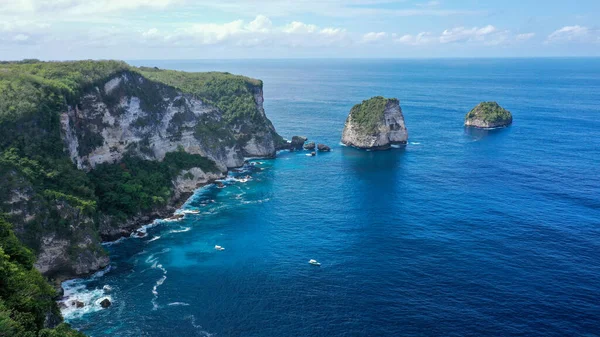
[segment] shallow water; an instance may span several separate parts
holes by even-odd
[[[600,207],[600,59],[515,59],[507,60],[410,60],[182,61],[148,61],[131,63],[191,71],[221,70],[264,79],[265,109],[280,134],[290,137],[299,134],[330,145],[334,151],[307,158],[304,153],[280,153],[276,160],[262,160],[227,179],[225,188],[208,187],[199,191],[183,208],[200,211],[179,222],[157,222],[143,239],[129,239],[107,246],[112,258],[111,269],[99,276],[70,283],[69,288],[92,304],[85,313],[67,312],[67,321],[91,336],[230,336],[459,335],[596,336],[600,330]],[[338,145],[342,127],[351,105],[375,95],[400,98],[410,137],[408,147],[382,152],[364,152]],[[483,100],[496,100],[514,114],[512,127],[488,131],[463,129],[462,122],[468,110]],[[111,296],[113,307],[100,311],[98,299]],[[253,177],[245,183],[232,179],[249,174]],[[308,264],[309,258],[323,263],[319,268]],[[101,290],[105,284],[113,288],[109,293]]]

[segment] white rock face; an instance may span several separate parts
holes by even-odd
[[[201,186],[209,182],[226,177],[227,176],[223,173],[205,172],[199,168],[193,168],[189,170],[184,170],[180,172],[180,173],[173,182],[174,187],[174,199],[180,199],[182,195],[192,193]]]
[[[102,163],[113,163],[119,161],[127,151],[133,150],[137,154],[149,160],[163,160],[167,152],[173,152],[182,148],[188,153],[201,155],[213,159],[221,171],[243,165],[244,156],[266,157],[275,155],[274,129],[264,113],[262,90],[257,87],[254,93],[257,109],[266,121],[267,129],[252,135],[248,141],[233,143],[224,139],[216,139],[212,136],[199,138],[195,131],[198,124],[211,120],[219,121],[224,113],[219,109],[200,100],[164,85],[151,82],[137,74],[125,73],[109,80],[102,86],[85,94],[80,104],[71,107],[61,115],[62,134],[65,146],[75,164],[81,169],[89,170]],[[140,87],[147,91],[144,98],[129,94],[122,95],[123,92],[132,92],[125,89]],[[241,126],[236,126],[227,131],[235,136],[240,133]],[[146,96],[160,97],[159,102]]]
[[[342,136],[342,142],[346,145],[364,149],[387,149],[393,144],[406,144],[408,138],[408,134],[401,108],[397,99],[388,99],[384,110],[379,122],[373,131],[367,131],[364,126],[360,125],[353,117],[351,112],[346,121]]]

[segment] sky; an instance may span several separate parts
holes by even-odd
[[[0,60],[35,58],[46,60],[97,59],[178,59],[285,58],[423,58],[458,57],[549,57],[600,56],[600,0],[294,0],[6,0],[0,0]]]

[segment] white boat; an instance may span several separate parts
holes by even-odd
[[[312,265],[318,266],[322,265],[319,262],[313,259],[310,259],[308,263]]]
[[[215,245],[215,249],[219,251],[221,251],[225,250],[225,248],[221,246],[217,245]]]

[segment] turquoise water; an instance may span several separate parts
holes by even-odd
[[[126,239],[107,247],[113,260],[110,269],[92,278],[67,283],[67,291],[91,303],[81,312],[66,312],[69,323],[93,336],[437,336],[520,335],[535,336],[598,335],[600,320],[600,59],[512,59],[508,60],[429,60],[143,61],[131,63],[191,71],[220,70],[264,79],[265,108],[279,133],[288,137],[299,134],[330,145],[334,151],[309,158],[303,153],[280,153],[276,160],[259,160],[232,175],[222,190],[213,186],[200,190],[183,208],[201,213],[187,215],[182,222],[158,222],[143,239]],[[409,133],[409,146],[384,152],[365,152],[338,145],[345,118],[352,105],[376,94],[400,99]],[[495,100],[513,113],[515,122],[510,128],[488,131],[464,130],[463,117],[478,101]],[[106,311],[93,304],[108,295],[115,303]],[[323,263],[319,268],[308,264],[309,258]],[[236,179],[247,175],[252,177],[247,183]]]

